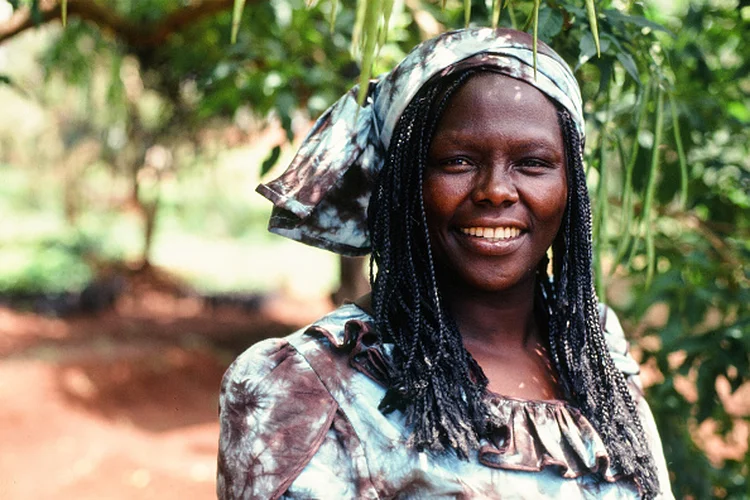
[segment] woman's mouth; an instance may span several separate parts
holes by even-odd
[[[521,229],[517,227],[466,227],[459,230],[466,235],[493,241],[499,241],[515,239],[522,233]]]

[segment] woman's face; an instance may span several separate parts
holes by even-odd
[[[567,180],[563,138],[555,106],[539,90],[519,80],[489,72],[473,76],[453,95],[438,125],[429,150],[423,189],[428,228],[439,274],[454,283],[471,289],[491,292],[505,290],[533,278],[537,266],[558,233],[567,201]]]

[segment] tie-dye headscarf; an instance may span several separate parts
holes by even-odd
[[[538,43],[537,74],[534,74],[532,38],[526,33],[505,29],[476,28],[448,32],[421,44],[411,51],[398,66],[371,83],[367,99],[361,108],[357,103],[358,87],[354,87],[326,111],[317,121],[284,174],[275,180],[257,187],[257,191],[275,204],[269,224],[270,231],[307,244],[345,255],[364,255],[370,251],[366,214],[373,183],[383,165],[396,123],[407,106],[428,81],[473,67],[490,67],[492,71],[521,80],[535,87],[570,113],[583,139],[584,127],[580,90],[571,70],[561,57],[543,43]]]

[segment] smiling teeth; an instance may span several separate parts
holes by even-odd
[[[468,235],[478,237],[497,240],[517,238],[521,232],[520,228],[512,227],[470,227],[468,228],[461,228],[461,232]]]

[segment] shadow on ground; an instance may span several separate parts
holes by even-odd
[[[332,307],[327,299],[296,299],[279,294],[248,297],[229,296],[208,298],[156,289],[140,289],[135,293],[124,293],[112,304],[94,313],[79,312],[61,317],[50,317],[0,306],[0,413],[0,499],[50,498],[63,499],[107,498],[112,499],[193,499],[213,497],[218,433],[217,406],[220,381],[225,369],[239,353],[262,338],[286,335],[321,316]]]

